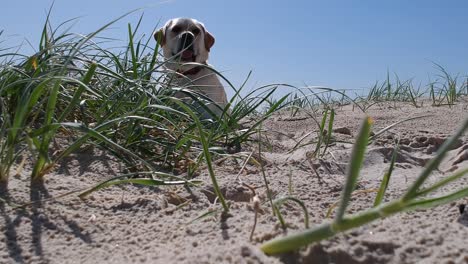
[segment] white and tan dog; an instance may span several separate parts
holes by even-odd
[[[214,37],[205,29],[204,25],[195,19],[187,18],[176,18],[170,20],[160,29],[154,33],[154,36],[162,48],[163,54],[166,60],[166,68],[181,74],[178,84],[185,88],[204,95],[217,104],[208,104],[209,109],[219,116],[223,111],[227,103],[226,93],[223,86],[215,73],[210,68],[207,61],[209,56],[210,49],[214,45],[215,41]],[[203,65],[194,65],[194,63],[198,63]]]

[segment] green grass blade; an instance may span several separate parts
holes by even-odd
[[[386,190],[387,190],[389,181],[393,171],[397,155],[398,155],[399,147],[399,142],[397,142],[392,155],[390,165],[388,169],[385,173],[379,188],[379,190],[376,196],[374,203],[374,207],[380,205],[384,197]]]
[[[430,115],[421,115],[423,116],[419,116],[407,118],[403,120],[401,120],[390,125],[382,129],[377,132],[371,137],[369,141],[371,142],[384,133],[394,127],[402,123],[413,120],[428,117],[432,116]]]
[[[328,124],[328,128],[327,135],[325,143],[325,147],[323,151],[322,155],[325,155],[326,151],[328,148],[330,143],[331,143],[333,127],[334,123],[335,114],[335,110],[333,109],[331,109],[329,122]]]
[[[137,79],[138,77],[138,67],[137,56],[134,45],[134,41],[133,37],[134,37],[131,27],[131,26],[130,22],[128,25],[129,43],[129,47],[131,55],[131,59],[133,72],[133,79]]]
[[[278,206],[274,205],[273,206],[273,213],[278,219],[283,230],[286,230],[287,228],[286,222],[285,221],[280,211]]]
[[[459,179],[465,175],[468,174],[468,168],[464,169],[463,169],[448,177],[441,180],[429,187],[424,189],[420,190],[417,195],[419,196],[423,196],[436,190],[448,184],[449,183]]]
[[[42,140],[39,150],[38,160],[35,163],[31,175],[33,181],[41,177],[43,173],[43,170],[49,160],[49,156],[48,153],[50,142],[52,138],[55,133],[55,130],[49,130],[48,133],[44,134]],[[48,101],[45,112],[44,125],[42,126],[49,126],[52,122],[55,111],[59,90],[61,86],[61,79],[56,80],[50,92]]]
[[[265,243],[261,246],[261,250],[266,254],[270,255],[283,253],[292,251],[300,248],[311,243],[317,242],[335,235],[335,233],[332,229],[330,224],[328,222],[327,224],[323,224],[302,232],[284,237],[272,240]]]
[[[12,127],[9,131],[8,140],[10,142],[14,142],[18,134],[23,127],[27,117],[34,105],[36,105],[40,97],[47,89],[51,79],[46,79],[48,80],[43,81],[36,86],[28,97],[28,91],[23,91],[23,94],[21,95],[20,104],[16,109],[13,119]]]
[[[78,105],[81,98],[82,93],[85,91],[86,87],[85,85],[88,85],[90,82],[95,73],[97,68],[97,64],[96,63],[92,63],[89,67],[89,68],[82,81],[82,83],[76,91],[73,97],[57,120],[58,122],[62,122],[73,109],[77,105]]]
[[[464,198],[468,196],[468,188],[464,188],[464,189],[449,194],[444,196],[433,198],[410,201],[405,209],[406,210],[424,209],[433,207],[445,204]]]
[[[229,213],[229,207],[225,200],[218,183],[214,172],[211,158],[211,154],[209,150],[209,143],[207,137],[205,136],[205,132],[199,119],[196,113],[192,111],[189,107],[179,100],[174,100],[175,104],[176,103],[182,108],[191,116],[195,123],[198,129],[200,142],[202,144],[203,152],[204,157],[207,164],[208,170],[212,183],[215,192],[223,208],[224,213]]]
[[[192,180],[184,181],[186,180],[172,181],[168,181],[150,178],[138,178],[122,179],[128,177],[128,175],[124,175],[107,180],[77,195],[81,198],[83,198],[94,192],[111,186],[123,184],[135,184],[147,186],[162,186],[173,185],[198,184],[202,182],[198,180]]]
[[[118,150],[138,160],[143,164],[150,170],[154,170],[153,166],[149,163],[143,158],[129,150],[114,142],[96,130],[85,126],[79,123],[61,123],[61,125],[79,130],[86,134],[79,140],[73,144],[63,152],[67,154],[62,153],[59,157],[61,158],[69,154],[80,146],[90,137],[94,138],[103,142],[114,149]],[[57,158],[55,162],[59,159]]]
[[[382,217],[389,216],[402,210],[403,204],[398,201],[391,203],[385,204],[381,206],[367,210],[354,216],[347,217],[340,222],[324,223],[307,230],[268,241],[261,246],[261,250],[268,255],[284,253],[296,250],[302,247],[334,236],[339,233],[353,228],[358,227]]]
[[[291,201],[297,203],[302,209],[304,213],[304,220],[305,228],[309,228],[309,216],[307,208],[304,203],[300,200],[294,197],[288,196],[289,197],[284,197],[276,199],[273,203],[275,207],[276,209],[277,207],[277,212],[279,212],[279,207],[286,202]]]
[[[363,121],[358,135],[352,151],[351,158],[347,173],[346,182],[341,196],[340,203],[335,219],[337,223],[341,222],[345,213],[346,208],[349,203],[351,195],[354,190],[364,158],[365,152],[367,145],[369,137],[372,121],[370,117],[366,117]]]
[[[187,223],[188,225],[196,222],[207,217],[216,215],[216,214],[221,212],[221,208],[215,208],[217,209],[212,209],[204,213],[192,220]]]
[[[314,155],[318,155],[320,153],[320,149],[324,138],[324,133],[326,121],[328,117],[328,112],[329,110],[328,107],[322,115],[322,119],[320,124],[319,131],[318,139],[314,153]]]

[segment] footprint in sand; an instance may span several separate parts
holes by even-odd
[[[429,137],[425,136],[417,136],[412,139],[412,140],[407,138],[400,141],[402,145],[406,145],[410,151],[420,151],[427,154],[431,154],[439,149],[442,144],[444,143],[447,138],[448,137],[438,136]],[[459,138],[453,147],[453,149],[460,148],[458,147],[462,146],[462,142]]]
[[[427,162],[433,158],[435,153],[445,141],[448,137],[438,136],[431,137],[423,136],[418,136],[410,138],[404,138],[400,140],[400,149],[397,155],[396,162],[396,166],[406,168],[413,166],[425,166]],[[447,155],[448,157],[447,161],[443,162],[440,168],[443,172],[452,172],[466,166],[465,163],[468,159],[468,143],[464,142],[460,139],[458,139]],[[385,160],[390,160],[395,147],[379,147],[369,151],[379,152],[384,156]]]
[[[465,162],[468,161],[468,143],[466,143],[454,151],[455,153],[449,160],[449,168],[444,171],[448,172],[452,172],[457,170],[460,168],[466,167]]]

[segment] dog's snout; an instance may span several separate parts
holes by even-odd
[[[187,49],[191,47],[194,41],[195,36],[194,35],[192,32],[186,31],[188,32],[184,32],[179,36],[180,38],[180,48],[183,49]]]

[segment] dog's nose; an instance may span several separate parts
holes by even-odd
[[[180,41],[180,48],[183,49],[187,49],[191,47],[194,41],[194,37],[195,38],[193,33],[188,31],[183,33],[179,35]]]

